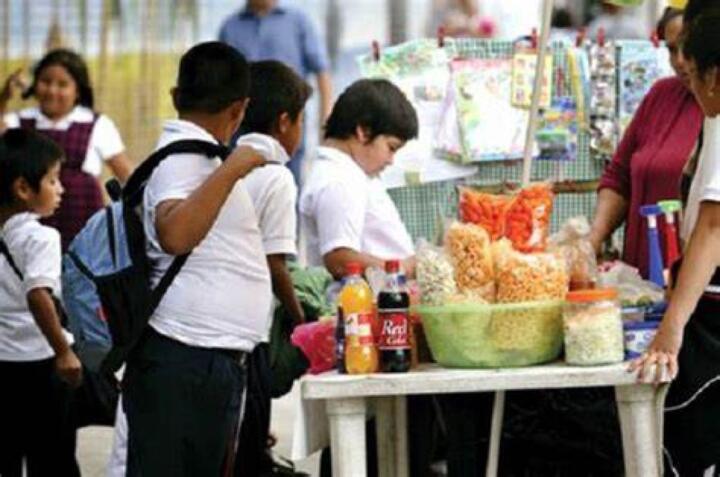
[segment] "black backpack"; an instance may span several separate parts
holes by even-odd
[[[121,197],[91,217],[72,242],[64,259],[62,276],[63,300],[68,317],[68,325],[75,338],[78,355],[84,365],[93,370],[115,371],[120,368],[145,331],[149,320],[157,306],[190,254],[177,256],[154,289],[150,282],[150,266],[146,252],[146,239],[140,211],[145,187],[156,167],[170,155],[188,153],[205,155],[210,159],[218,157],[224,160],[229,152],[227,148],[218,144],[199,140],[182,140],[170,144],[156,151],[136,169],[121,192]]]

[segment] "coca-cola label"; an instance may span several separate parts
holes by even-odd
[[[346,315],[346,329],[345,329],[347,345],[350,346],[366,346],[375,344],[372,331],[372,325],[373,315],[370,313],[353,313]]]
[[[409,325],[408,310],[404,309],[402,310],[379,310],[379,316],[382,326],[378,346],[381,350],[402,349],[410,349],[408,335],[409,337],[408,329]]]

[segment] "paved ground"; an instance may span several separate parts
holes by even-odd
[[[81,465],[83,477],[104,477],[106,465],[112,444],[112,429],[104,427],[93,427],[85,429],[80,432],[78,446],[78,456]],[[292,439],[292,429],[294,417],[292,399],[295,394],[291,394],[273,403],[273,418],[272,429],[279,440],[275,450],[281,455],[289,456]],[[297,469],[309,473],[314,477],[318,475],[318,456],[298,463]]]

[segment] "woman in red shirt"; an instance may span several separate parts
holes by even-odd
[[[641,206],[668,199],[679,199],[679,186],[683,169],[694,148],[702,126],[702,113],[689,88],[689,80],[679,47],[679,41],[683,28],[682,11],[668,8],[658,26],[658,35],[664,39],[670,52],[670,60],[676,76],[659,80],[648,93],[637,111],[614,156],[601,178],[595,217],[592,225],[591,240],[598,253],[603,242],[621,225],[625,222],[625,241],[623,249],[623,261],[639,269],[643,277],[647,277],[648,263],[647,226],[638,211]]]

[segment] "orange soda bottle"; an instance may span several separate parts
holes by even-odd
[[[338,298],[339,306],[343,309],[345,320],[345,366],[348,374],[364,374],[377,372],[379,367],[379,358],[373,334],[374,311],[373,294],[369,286],[362,276],[362,265],[354,262],[347,264],[345,283]]]

